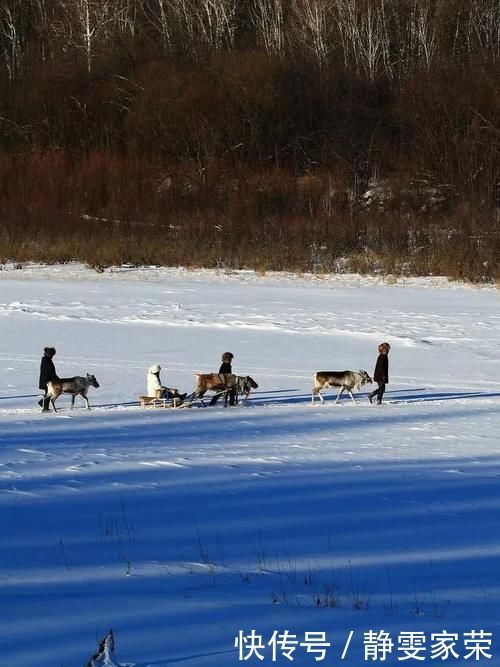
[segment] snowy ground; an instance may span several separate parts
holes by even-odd
[[[493,633],[492,659],[479,662],[500,666],[500,586],[500,291],[450,285],[442,280],[411,280],[394,285],[355,276],[326,279],[280,275],[232,274],[149,269],[125,269],[99,274],[78,266],[7,269],[0,272],[0,526],[0,614],[1,664],[7,667],[82,667],[107,629],[114,628],[119,662],[143,667],[272,664],[272,645],[260,651],[265,658],[241,661],[234,637],[254,629],[266,644],[275,631],[289,630],[302,643],[306,632],[324,632],[331,645],[322,664],[339,664],[350,632],[354,631],[343,664],[364,664],[363,632],[386,630],[396,644],[386,663],[399,664],[398,640],[403,632],[425,632],[427,662],[444,662],[431,656],[431,633],[457,632],[456,657],[445,663],[466,664],[463,632],[483,629]],[[246,406],[142,412],[133,401],[145,390],[145,368],[156,361],[163,365],[162,381],[188,392],[193,388],[193,371],[217,371],[221,352],[233,351],[235,372],[251,375],[261,384]],[[310,406],[311,374],[316,370],[373,369],[380,340],[392,343],[388,406],[369,406],[365,387],[354,404]],[[93,410],[68,411],[69,399],[61,397],[59,414],[42,415],[34,406],[40,356],[44,344],[57,347],[56,366],[60,376],[94,372],[102,386],[89,392]],[[318,656],[298,645],[292,664],[314,665]],[[291,664],[279,651],[277,664]]]

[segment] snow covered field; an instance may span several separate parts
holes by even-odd
[[[469,664],[463,633],[482,629],[493,633],[492,657],[478,662],[500,666],[500,292],[427,279],[387,285],[379,280],[352,276],[326,278],[158,269],[121,269],[98,274],[81,266],[59,266],[0,271],[0,527],[0,614],[1,664],[10,667],[82,667],[107,629],[114,628],[119,663],[158,667],[175,664],[207,667],[272,663],[272,632],[288,630],[304,643],[305,632],[324,632],[329,643],[325,659],[299,645],[289,660],[277,651],[276,664],[365,664],[364,632],[386,630],[395,644],[385,663],[398,664],[404,655],[397,643],[404,632],[424,632],[426,662],[443,663],[431,653],[432,633],[457,633],[456,653],[445,664]],[[260,385],[247,404],[232,408],[141,411],[134,402],[144,390],[147,366],[160,362],[163,382],[191,392],[195,371],[217,371],[222,351],[233,351],[235,373],[252,375]],[[335,407],[330,393],[325,406],[310,406],[311,374],[316,370],[373,369],[379,341],[392,343],[387,406],[369,405],[364,387],[355,406],[347,399]],[[58,348],[54,361],[60,376],[94,373],[102,386],[88,394],[94,410],[69,409],[69,397],[59,398],[59,414],[41,414],[35,404],[41,351],[46,344]],[[262,660],[235,646],[235,637],[253,630],[263,639]]]

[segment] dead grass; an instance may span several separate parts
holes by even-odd
[[[445,275],[453,279],[494,283],[500,280],[500,240],[492,217],[460,207],[445,214],[423,215],[418,212],[374,211],[340,202],[325,208],[323,204],[334,175],[323,174],[305,179],[283,169],[246,168],[213,160],[207,167],[202,178],[191,163],[167,167],[141,160],[95,153],[72,159],[61,153],[35,154],[25,157],[0,155],[0,261],[57,263],[75,260],[101,267],[124,263],[230,269],[253,269],[262,275],[275,270],[322,274],[346,271],[383,276],[388,284],[396,284],[403,275]],[[158,182],[169,184],[159,189]]]

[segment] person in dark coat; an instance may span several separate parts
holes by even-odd
[[[389,382],[389,370],[388,355],[390,348],[389,343],[383,342],[378,347],[379,355],[376,364],[373,377],[374,381],[378,383],[378,389],[368,394],[368,400],[372,403],[375,396],[377,397],[377,404],[381,405],[386,386]]]
[[[222,363],[219,370],[219,374],[232,374],[232,360],[235,356],[230,352],[225,352],[222,356]]]
[[[232,362],[234,355],[230,352],[225,352],[222,356],[222,363],[219,370],[219,374],[225,375],[232,374]],[[229,392],[229,403],[231,406],[235,405],[236,399],[236,389],[234,389]],[[210,405],[215,405],[217,401],[220,397],[220,394],[215,394],[210,401]]]
[[[57,375],[54,363],[53,358],[56,353],[56,349],[52,347],[45,347],[43,356],[41,360],[40,369],[39,388],[44,391],[44,398],[39,401],[38,404],[45,411],[49,411],[49,400],[47,397],[48,387],[47,389],[48,382],[57,379]]]

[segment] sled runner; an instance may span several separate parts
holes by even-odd
[[[146,396],[139,396],[139,400],[141,408],[151,407],[152,408],[173,408],[190,407],[190,403],[185,401],[185,394],[181,397],[160,397],[160,391],[157,391],[158,395],[156,397]]]

